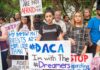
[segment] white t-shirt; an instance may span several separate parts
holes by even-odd
[[[66,34],[66,27],[65,23],[61,20],[58,21],[58,22],[54,20],[53,19],[53,23],[59,25],[61,28],[64,34],[65,32]]]
[[[23,26],[19,31],[26,32],[30,31],[29,30],[27,25],[25,23]]]

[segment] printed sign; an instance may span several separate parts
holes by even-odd
[[[29,56],[29,68],[30,70],[37,69],[70,69],[70,63],[71,59],[70,58],[71,53],[70,49],[71,51],[70,47],[71,49],[70,41],[38,41],[34,42],[29,42],[29,50],[28,48]]]
[[[21,15],[23,16],[27,16],[31,15],[42,14],[42,1],[40,0],[20,0],[20,1]]]
[[[71,57],[71,70],[81,70],[79,69],[84,70],[90,70],[90,66],[92,59],[93,59],[92,54],[86,54],[79,56],[75,54],[72,54]]]
[[[11,32],[9,33],[9,37],[10,51],[10,55],[26,55],[29,42],[31,42],[35,41],[35,40],[38,35],[38,31],[31,31],[29,32]]]

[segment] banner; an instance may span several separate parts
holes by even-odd
[[[38,35],[38,31],[31,31],[29,32],[9,32],[9,39],[10,51],[10,55],[26,55],[28,47],[29,42],[31,42],[35,41],[35,40]]]
[[[9,23],[5,25],[4,24],[5,29],[9,32],[12,31],[16,31],[16,28],[20,22],[21,21],[16,21],[18,22]]]
[[[2,70],[2,65],[1,54],[1,50],[0,52],[0,70]]]
[[[91,64],[92,58],[93,60],[92,54],[88,54],[90,53],[79,56],[75,54],[72,54],[71,57],[71,70],[81,70],[79,69],[84,70],[90,70],[91,66],[90,68]]]
[[[29,47],[28,51],[29,55],[28,54],[29,60],[29,68],[30,70],[39,69],[70,69],[70,65],[71,57],[70,59],[71,51],[70,50],[71,46],[70,41],[36,41],[32,42],[29,42]]]
[[[28,60],[12,60],[12,67],[16,66],[19,70],[29,70],[29,65]]]
[[[21,14],[23,16],[27,16],[31,15],[42,14],[42,1],[40,0],[20,0],[20,4]]]

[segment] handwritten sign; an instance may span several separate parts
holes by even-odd
[[[37,42],[30,42],[28,51],[29,53],[29,68],[30,70],[37,69],[70,69],[70,59],[71,61],[70,57],[71,53],[70,52],[71,48],[70,50],[71,45],[70,47],[70,41],[37,41],[39,42],[35,41]]]
[[[21,70],[29,70],[29,64],[28,60],[12,60],[12,67],[16,66],[18,68]]]
[[[28,46],[28,42],[32,42],[35,41],[35,40],[38,35],[38,31],[31,31],[29,32],[10,32],[9,35],[10,51],[10,55],[26,55]]]
[[[71,57],[71,69],[74,70],[81,70],[79,69],[84,70],[90,70],[90,66],[92,59],[93,59],[92,54],[86,54],[81,56],[75,55],[77,54],[72,54]]]
[[[21,14],[22,16],[26,16],[38,14],[42,14],[42,1],[40,0],[20,0],[20,2]]]
[[[16,28],[20,22],[21,21],[16,21],[18,22],[9,23],[5,25],[4,24],[5,29],[9,32],[12,31],[16,31]]]

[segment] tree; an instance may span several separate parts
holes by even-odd
[[[3,16],[9,17],[11,15],[18,11],[19,11],[19,1],[17,0],[0,0],[0,15]]]
[[[88,7],[89,8],[92,10],[93,7],[96,0],[52,0],[53,7],[58,8],[60,8],[65,14],[72,11],[73,13],[73,9],[74,7],[75,11],[82,10],[83,10],[83,9]],[[72,7],[73,7],[73,8],[72,9]]]

